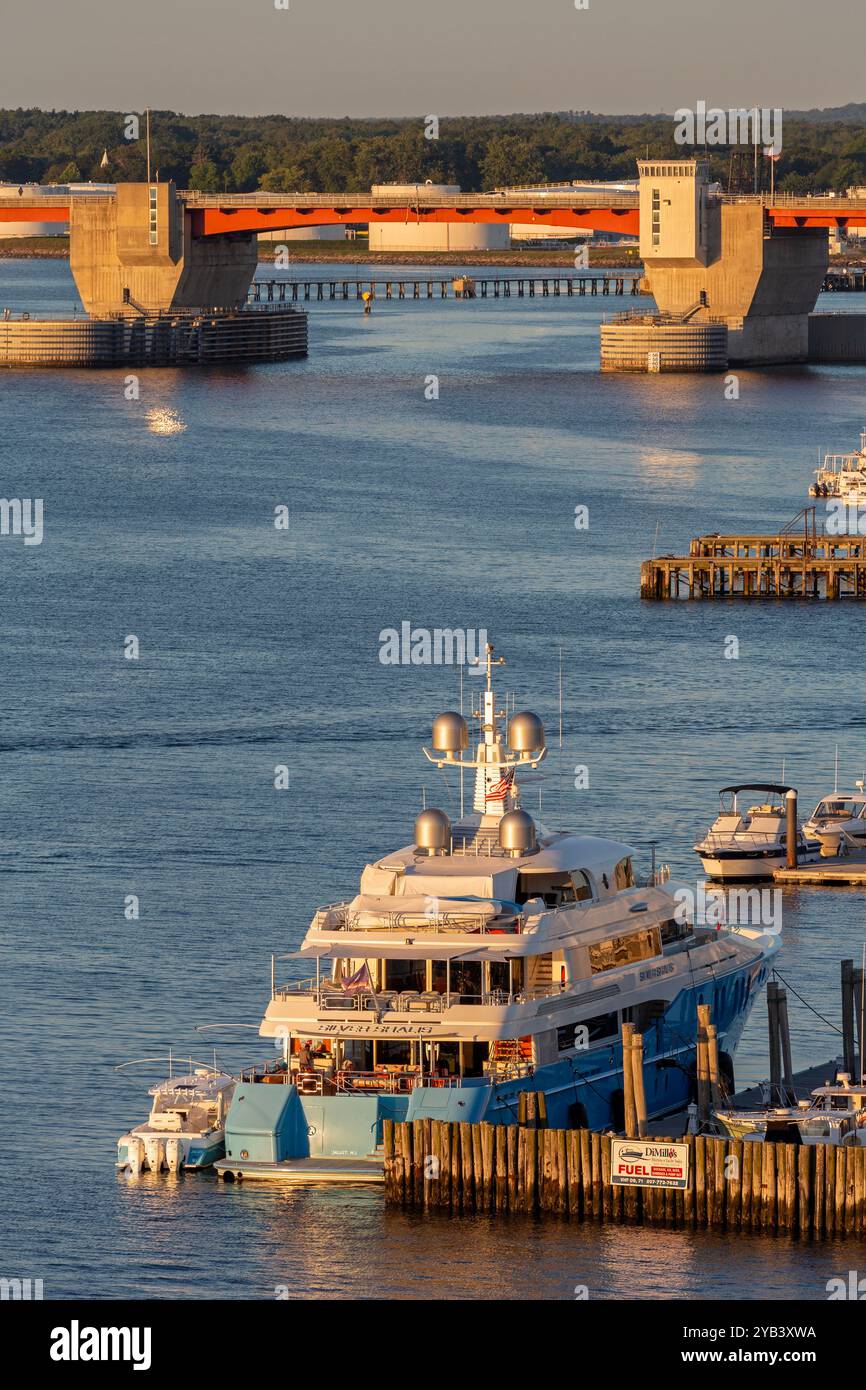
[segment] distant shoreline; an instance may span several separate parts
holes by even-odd
[[[449,267],[475,266],[543,268],[575,270],[574,251],[514,249],[510,250],[463,252],[371,252],[348,242],[295,243],[297,250],[290,249],[289,268],[296,265],[335,264],[378,266]],[[68,237],[0,239],[0,259],[69,259]],[[636,256],[612,246],[610,250],[596,249],[590,253],[590,268],[643,270],[642,264]],[[269,265],[274,259],[273,243],[260,246],[260,264]]]

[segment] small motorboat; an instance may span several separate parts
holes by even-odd
[[[835,791],[820,801],[808,821],[804,823],[803,832],[807,837],[816,839],[821,843],[823,854],[835,856],[845,853],[849,850],[866,847],[866,796],[863,780],[856,782],[857,791],[853,793]]]
[[[811,497],[831,500],[854,506],[866,503],[866,429],[860,436],[860,447],[859,451],[843,454],[825,454],[822,466],[814,471],[815,481],[810,487],[809,492]]]
[[[136,1175],[141,1172],[177,1172],[183,1169],[206,1169],[224,1155],[225,1120],[237,1078],[215,1067],[193,1067],[191,1063],[188,1074],[170,1076],[149,1087],[148,1093],[152,1098],[150,1112],[146,1121],[123,1134],[118,1141],[116,1167]],[[117,1070],[153,1063],[157,1059],[141,1059],[141,1061],[123,1064]]]
[[[849,1073],[838,1073],[835,1083],[827,1082],[811,1091],[811,1099],[801,1101],[795,1106],[768,1106],[752,1110],[718,1109],[713,1112],[714,1118],[721,1129],[732,1138],[760,1142],[792,1142],[796,1144],[866,1145],[866,1080],[854,1085]]]
[[[720,792],[720,811],[706,835],[694,847],[709,878],[722,881],[748,881],[771,878],[776,869],[785,867],[787,854],[786,797],[791,788],[782,784],[745,783],[722,788]],[[804,834],[804,829],[798,829],[798,863],[806,863],[819,859],[821,852],[821,841]],[[761,793],[763,799],[742,812],[738,807],[741,792]]]

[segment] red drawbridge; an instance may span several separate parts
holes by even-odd
[[[301,193],[206,194],[188,190],[179,194],[190,218],[192,235],[197,238],[339,224],[515,223],[639,235],[639,194],[606,190],[533,191],[435,195],[419,185],[416,197],[365,194]],[[805,229],[824,228],[845,230],[852,226],[866,226],[866,198],[852,199],[829,195],[803,196],[781,194],[726,198],[734,202],[763,204],[769,222],[778,228]],[[36,193],[30,187],[18,195],[12,191],[0,193],[0,222],[66,222],[70,215],[70,195]],[[73,200],[113,199],[112,193],[74,194]]]

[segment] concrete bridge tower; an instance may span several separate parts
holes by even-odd
[[[205,309],[238,309],[244,305],[257,263],[256,235],[252,231],[195,239],[191,233],[191,218],[172,183],[120,184],[113,196],[72,198],[70,210],[70,265],[84,308],[93,317]]]
[[[639,161],[640,191],[640,252],[645,265],[648,288],[660,312],[688,318],[690,322],[721,320],[727,325],[729,360],[742,363],[782,363],[808,360],[810,320],[828,265],[828,238],[826,229],[774,228],[760,199],[727,202],[709,182],[708,161],[697,159]]]

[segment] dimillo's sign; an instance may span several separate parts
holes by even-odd
[[[689,1155],[689,1146],[685,1144],[615,1139],[611,1143],[611,1185],[668,1188],[683,1190],[688,1187]]]

